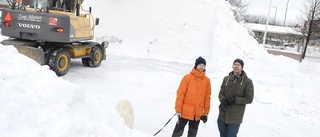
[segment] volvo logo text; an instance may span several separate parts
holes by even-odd
[[[40,29],[40,25],[29,24],[23,23],[18,23],[19,27],[25,28],[36,29]]]

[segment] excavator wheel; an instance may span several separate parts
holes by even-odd
[[[89,67],[89,59],[91,58],[82,58],[82,63],[85,67]]]
[[[94,46],[96,47],[93,47],[90,54],[90,58],[86,58],[88,59],[88,65],[91,67],[99,67],[103,58],[103,54],[102,49],[98,46]]]
[[[50,49],[46,49],[44,53],[44,62],[45,60],[44,64],[46,65],[50,65],[49,64],[50,57],[52,53],[55,49],[53,48],[48,48]]]
[[[49,60],[49,64],[48,64],[51,70],[52,70],[57,74],[55,75],[61,76],[65,75],[68,71],[70,66],[70,54],[66,49],[60,48],[56,48],[51,54]]]

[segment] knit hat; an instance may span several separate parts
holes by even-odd
[[[242,68],[244,67],[244,63],[243,60],[239,59],[235,59],[233,63],[234,65],[235,62],[239,62],[237,63],[241,64]]]
[[[206,65],[206,60],[200,56],[200,57],[197,58],[195,64],[195,69],[199,64],[203,64]]]

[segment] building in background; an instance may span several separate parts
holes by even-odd
[[[303,53],[304,47],[306,43],[306,36],[294,28],[281,26],[268,25],[266,39],[265,44],[264,46],[269,49],[267,49],[268,53],[276,55],[282,55],[287,57],[292,58],[301,62]],[[263,39],[266,28],[266,25],[262,24],[255,24],[249,23],[245,25],[254,33],[252,34],[257,41],[258,41],[259,45],[263,43]],[[295,49],[296,51],[294,52],[285,50],[288,48]]]
[[[297,52],[301,53],[302,52],[302,48],[305,44],[305,37],[302,33],[291,27],[277,26],[272,25],[268,25],[267,33],[266,38],[266,43],[267,45],[271,45],[275,47],[277,46],[282,47],[284,46],[297,47]],[[254,32],[254,36],[256,40],[257,40],[259,44],[262,44],[266,26],[263,24],[257,24],[249,23],[245,25]]]

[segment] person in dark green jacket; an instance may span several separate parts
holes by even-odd
[[[248,77],[243,69],[244,63],[241,59],[236,59],[233,63],[233,70],[228,76],[224,77],[219,94],[219,99],[221,103],[219,106],[219,114],[217,122],[220,134],[220,137],[236,137],[243,119],[244,114],[246,105],[252,103],[254,95],[254,88],[252,80]]]

